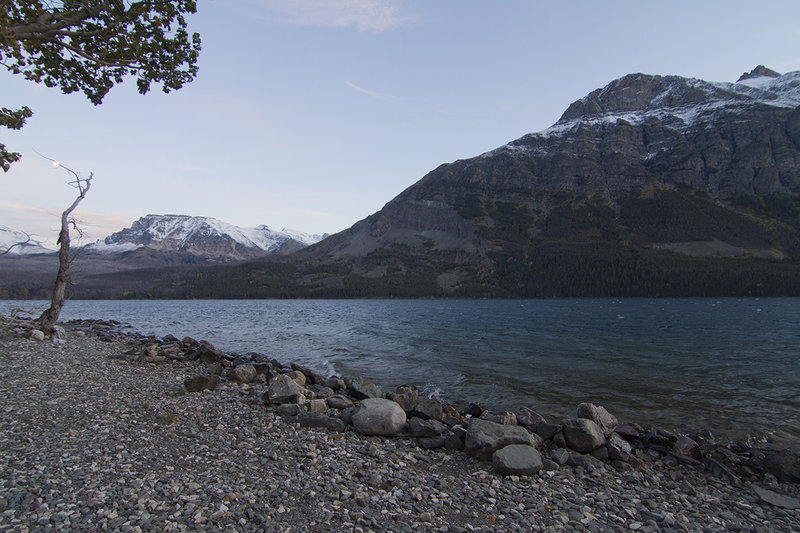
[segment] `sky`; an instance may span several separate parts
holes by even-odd
[[[0,226],[26,231],[53,247],[61,213],[76,195],[65,182],[71,177],[37,152],[85,175],[93,173],[92,187],[76,213],[87,243],[120,230],[145,214],[181,214],[213,217],[243,227],[265,225],[322,234],[339,232],[371,214],[441,164],[472,157],[554,124],[570,103],[628,73],[675,75],[731,82],[761,63],[781,73],[800,70],[800,6],[796,0],[643,2],[627,0],[553,2],[445,0],[199,0],[197,14],[189,17],[190,30],[200,32],[203,43],[197,79],[178,91],[165,94],[155,85],[147,95],[139,95],[132,79],[113,88],[100,106],[93,106],[80,92],[67,95],[0,70],[0,107],[29,106],[35,114],[19,132],[0,128],[0,140],[24,157],[0,178]]]

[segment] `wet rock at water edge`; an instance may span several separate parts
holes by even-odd
[[[492,462],[494,470],[498,473],[504,475],[517,475],[522,476],[531,475],[539,471],[543,468],[543,463],[541,455],[536,449],[531,446],[517,444],[507,446],[496,451],[492,456]]]
[[[577,417],[591,420],[597,424],[603,432],[604,436],[608,437],[615,429],[619,425],[618,420],[615,416],[609,413],[604,407],[595,405],[591,403],[581,403],[577,409]]]
[[[351,421],[355,429],[360,433],[366,435],[397,436],[404,428],[406,424],[406,414],[397,402],[381,398],[369,398],[362,401],[353,408]]]
[[[544,417],[532,409],[525,407],[520,407],[516,414],[516,418],[517,424],[527,429],[532,432],[536,432],[535,429],[538,424],[547,422]]]
[[[577,452],[586,453],[590,452],[604,445],[606,440],[603,430],[593,421],[585,418],[576,418],[567,420],[562,423],[562,429],[565,442],[568,448]]]
[[[517,419],[515,414],[509,411],[497,412],[487,410],[482,413],[480,417],[481,419],[486,420],[500,424],[505,425],[517,425]]]
[[[692,439],[686,436],[679,436],[672,448],[673,453],[680,458],[686,458],[695,461],[700,461],[702,458],[702,453],[699,444]]]
[[[188,392],[200,392],[204,390],[213,390],[218,386],[219,380],[219,376],[212,374],[204,374],[202,375],[198,375],[188,378],[184,382],[184,386]]]
[[[607,446],[609,458],[612,460],[616,460],[627,461],[632,451],[631,445],[618,434],[614,433],[608,438],[608,442]]]
[[[435,398],[429,398],[421,395],[418,399],[414,408],[408,412],[409,415],[425,419],[432,419],[441,421],[443,417],[443,407],[441,402]]]
[[[359,377],[352,380],[349,391],[351,396],[357,400],[362,400],[370,398],[382,398],[383,394],[379,386],[363,378]]]
[[[406,413],[410,413],[416,407],[419,396],[419,390],[412,384],[406,384],[399,387],[393,392],[387,394],[387,398],[394,401],[400,405]]]
[[[532,434],[520,426],[503,425],[480,419],[471,419],[467,431],[465,441],[465,450],[468,454],[481,460],[489,461],[495,451],[511,444],[521,444],[536,447],[537,442]]]

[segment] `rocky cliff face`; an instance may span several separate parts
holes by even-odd
[[[349,263],[349,271],[377,277],[386,274],[386,265],[401,273],[434,269],[440,287],[485,281],[493,276],[524,278],[513,282],[520,287],[528,286],[525,279],[542,275],[529,269],[538,259],[549,254],[548,265],[536,266],[540,270],[558,268],[557,259],[569,254],[559,247],[567,242],[582,264],[594,261],[585,250],[574,252],[576,244],[605,252],[627,249],[665,252],[692,257],[751,257],[788,262],[800,261],[800,71],[782,75],[761,66],[742,76],[737,83],[718,83],[680,77],[633,74],[623,77],[571,104],[556,124],[544,131],[527,135],[480,156],[440,166],[387,204],[381,211],[300,254],[303,261]]]
[[[545,131],[528,135],[479,157],[441,166],[404,194],[413,200],[438,199],[451,202],[470,194],[486,199],[519,202],[541,210],[556,195],[600,195],[612,201],[621,195],[656,183],[670,187],[685,186],[723,200],[738,195],[800,193],[800,71],[777,77],[755,77],[736,83],[713,83],[674,76],[627,75],[591,93],[568,108],[557,123]]]

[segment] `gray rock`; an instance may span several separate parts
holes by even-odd
[[[691,438],[684,436],[679,436],[672,448],[672,451],[679,456],[688,458],[697,461],[702,460],[702,453],[699,444]]]
[[[343,420],[337,418],[329,417],[323,414],[303,412],[297,416],[296,421],[301,427],[312,428],[322,428],[333,432],[340,433],[345,432],[345,424]]]
[[[276,413],[280,416],[289,417],[293,417],[298,415],[302,412],[303,408],[300,404],[288,403],[279,405],[276,409]]]
[[[299,398],[304,395],[305,391],[291,377],[286,374],[281,374],[269,380],[268,389],[265,395],[265,399],[266,403],[276,404],[287,403],[299,403]]]
[[[446,442],[446,437],[442,435],[432,437],[421,437],[417,439],[417,442],[420,447],[427,449],[437,449],[445,446]]]
[[[184,386],[188,392],[199,392],[205,390],[213,390],[218,386],[219,380],[219,376],[212,374],[204,374],[202,375],[198,375],[188,378],[184,382]]]
[[[326,399],[326,403],[328,407],[341,410],[350,408],[354,406],[354,402],[345,396],[337,394]]]
[[[567,460],[569,459],[570,453],[569,451],[563,448],[555,448],[550,453],[552,458],[557,464],[562,465],[566,464]]]
[[[541,455],[534,447],[525,445],[516,444],[507,446],[496,451],[492,456],[492,461],[494,469],[497,473],[504,475],[518,475],[522,476],[534,474],[543,468],[543,463]]]
[[[527,430],[519,426],[503,425],[480,419],[471,419],[465,441],[465,449],[466,453],[481,460],[489,461],[495,451],[513,444],[521,444],[536,447],[537,441]]]
[[[789,509],[800,509],[800,500],[765,489],[756,485],[752,485],[753,490],[758,496],[762,500],[774,506]]]
[[[487,410],[482,413],[480,417],[481,419],[486,420],[500,424],[507,425],[517,425],[517,419],[515,414],[509,411],[497,412]]]
[[[393,392],[387,394],[387,398],[396,402],[408,413],[416,407],[419,396],[419,390],[412,384],[407,384],[399,387]]]
[[[767,452],[760,465],[757,465],[764,471],[772,474],[782,481],[787,482],[800,482],[800,455],[790,450],[783,450],[775,452]]]
[[[408,424],[410,433],[415,437],[437,437],[448,431],[448,426],[443,423],[436,420],[423,420],[417,417],[414,417],[409,420]]]
[[[449,433],[445,438],[445,449],[453,451],[463,451],[465,448],[465,443],[464,438],[454,433]]]
[[[632,440],[640,438],[640,431],[632,424],[624,424],[615,428],[615,432],[623,438],[627,440]]]
[[[352,423],[357,432],[367,435],[395,436],[401,432],[406,423],[406,414],[398,403],[391,400],[379,398],[367,398],[356,405],[352,418]]]
[[[542,459],[543,468],[542,469],[546,471],[555,471],[559,470],[560,465],[556,462],[548,458],[544,457]]]
[[[424,419],[432,419],[441,421],[443,417],[443,407],[440,401],[435,398],[428,398],[424,396],[419,396],[415,407],[409,411],[409,415],[418,417]]]
[[[306,385],[306,375],[301,372],[297,370],[292,370],[284,374],[292,379],[298,386],[303,387]]]
[[[569,466],[586,468],[590,466],[595,468],[599,467],[603,465],[602,461],[596,458],[591,455],[587,455],[578,453],[570,453],[567,459],[566,464]]]
[[[325,380],[324,385],[335,391],[340,391],[346,388],[344,380],[338,377],[330,377]]]
[[[590,452],[604,445],[606,440],[603,430],[592,420],[585,418],[577,418],[567,420],[562,423],[563,433],[567,447],[577,452],[586,453]]]
[[[314,399],[326,399],[331,397],[335,394],[332,388],[320,385],[313,385],[311,389],[314,395]]]
[[[354,379],[353,379],[349,391],[351,396],[357,400],[362,400],[370,398],[382,398],[383,394],[379,386],[363,378],[359,377]]]
[[[323,399],[315,399],[306,401],[305,406],[308,411],[314,413],[325,413],[328,407],[326,401]]]
[[[607,447],[610,460],[616,460],[627,461],[632,451],[631,445],[617,433],[613,433],[608,439]]]
[[[257,377],[257,371],[253,364],[242,364],[231,369],[228,373],[228,377],[233,380],[242,383],[250,383]]]
[[[206,364],[211,364],[218,363],[222,357],[222,352],[213,348],[214,347],[206,343],[201,343],[197,350],[198,355],[198,359],[202,362]]]
[[[543,421],[535,424],[534,432],[541,437],[545,441],[553,440],[561,431],[561,425],[557,424],[550,423]]]
[[[591,420],[597,424],[601,429],[605,437],[609,436],[613,433],[615,428],[619,425],[618,419],[601,406],[596,406],[590,403],[581,403],[577,409],[577,417]]]
[[[517,412],[516,415],[517,424],[533,432],[536,432],[536,425],[542,423],[547,423],[543,416],[529,408],[525,407],[520,407]]]

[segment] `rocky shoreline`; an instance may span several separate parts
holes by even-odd
[[[573,419],[549,420],[526,406],[514,412],[496,412],[474,403],[458,409],[426,396],[409,383],[387,393],[365,379],[324,376],[261,354],[228,354],[194,338],[147,337],[112,321],[72,321],[48,341],[32,329],[31,322],[0,318],[0,393],[4,405],[0,435],[0,531],[105,530],[142,531],[723,531],[800,531],[800,461],[796,452],[759,449],[738,442],[716,442],[708,432],[682,436],[665,429],[622,423],[600,406],[581,403]]]

